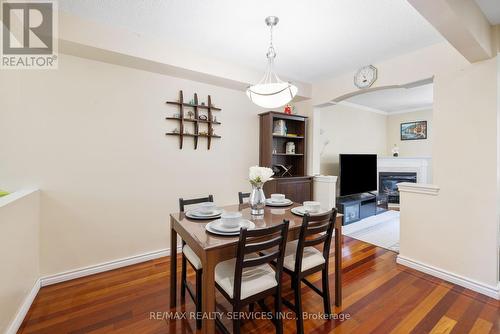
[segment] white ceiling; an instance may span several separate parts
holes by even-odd
[[[265,67],[265,55],[268,44],[268,29],[263,22],[267,15],[279,15],[280,21],[275,31],[275,46],[278,54],[276,67],[279,74],[292,79],[307,82],[313,82],[346,72],[352,72],[358,67],[409,52],[443,40],[439,33],[404,0],[317,0],[313,1],[299,0],[213,0],[209,1],[193,0],[66,0],[58,2],[60,9],[82,17],[121,27],[162,41],[173,48],[180,43],[184,47],[200,54],[264,71]]]
[[[433,100],[433,83],[411,88],[399,88],[380,90],[369,92],[352,97],[345,100],[348,104],[352,104],[388,114],[406,112],[418,110],[428,109],[432,108]]]
[[[500,24],[500,0],[476,0],[476,2],[479,6],[491,24],[494,25]]]

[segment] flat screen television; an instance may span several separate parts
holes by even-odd
[[[339,164],[340,162],[340,196],[345,196],[364,193],[377,190],[377,154],[340,154]]]

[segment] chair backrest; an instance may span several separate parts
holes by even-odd
[[[243,204],[245,198],[249,198],[251,193],[238,192],[239,204]]]
[[[288,232],[289,220],[285,220],[277,225],[265,228],[250,230],[243,228],[240,231],[240,236],[237,248],[234,282],[234,287],[233,296],[235,300],[239,300],[241,295],[241,284],[243,269],[245,268],[258,266],[276,261],[276,280],[280,286],[286,241]],[[247,254],[252,254],[259,255],[244,259]],[[266,254],[259,253],[267,250]]]
[[[304,215],[299,237],[296,251],[295,272],[301,273],[303,255],[305,247],[316,246],[323,243],[323,255],[325,259],[325,264],[328,265],[329,252],[337,214],[337,209],[334,208],[326,213],[321,215],[310,216],[308,213]]]
[[[190,205],[197,204],[205,202],[213,202],[213,195],[209,195],[206,197],[191,199],[187,199],[179,198],[179,208],[180,212],[184,212],[185,211],[185,207],[186,205]]]

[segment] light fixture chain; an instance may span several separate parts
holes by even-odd
[[[266,55],[268,59],[274,59],[276,56],[276,54],[273,43],[273,25],[270,25],[270,42],[267,54]]]

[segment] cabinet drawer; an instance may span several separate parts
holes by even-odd
[[[270,181],[265,184],[264,189],[266,196],[269,197],[273,193],[280,193],[285,194],[286,197],[294,202],[301,203],[305,201],[312,200],[312,178],[305,178],[301,177],[297,178],[275,179]]]

